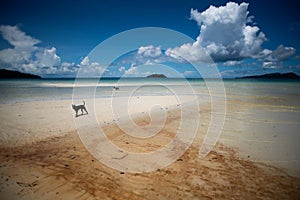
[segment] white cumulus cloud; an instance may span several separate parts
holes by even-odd
[[[81,66],[85,66],[89,65],[89,58],[87,56],[83,58],[80,64]]]
[[[0,27],[0,32],[2,36],[6,41],[14,47],[0,50],[0,61],[1,67],[20,71],[42,75],[47,74],[55,74],[60,72],[61,68],[59,67],[61,63],[61,59],[57,54],[55,47],[48,48],[38,47],[35,45],[41,43],[41,41],[32,37],[28,35],[24,32],[20,30],[18,26],[2,25]]]
[[[90,62],[90,60],[88,56],[85,56],[81,62],[78,67],[80,68],[78,76],[88,77],[97,77],[102,76],[106,69],[106,67],[97,62]]]
[[[241,64],[243,62],[239,61],[226,61],[228,62],[224,62],[223,65],[226,66],[236,66]]]
[[[269,55],[266,59],[269,61],[283,61],[288,59],[295,54],[296,50],[295,48],[291,47],[284,47],[283,45],[279,45],[273,52],[269,54]]]
[[[119,67],[118,71],[121,73],[124,73],[125,72],[125,68],[126,67],[123,66]]]
[[[278,68],[280,67],[276,65],[276,62],[266,61],[264,62],[263,63],[263,68],[274,69]]]
[[[124,72],[123,76],[126,77],[144,77],[151,74],[152,73],[148,70],[147,70],[146,66],[137,66],[134,62],[126,71],[125,68],[122,68],[122,72],[123,70]]]
[[[233,2],[229,2],[224,6],[216,7],[211,5],[207,10],[200,12],[195,9],[191,9],[190,16],[191,19],[196,21],[200,29],[200,33],[196,40],[193,44],[184,44],[179,47],[167,50],[166,54],[170,56],[177,57],[181,55],[193,62],[201,62],[209,60],[207,54],[216,62],[222,62],[240,60],[247,58],[251,58],[259,55],[262,50],[261,44],[266,40],[265,34],[256,26],[252,25],[252,17],[247,15],[249,14],[248,7],[248,3],[244,3],[238,4]]]
[[[24,48],[26,49],[31,48],[35,49],[36,48],[35,45],[39,43],[40,43],[40,41],[27,35],[23,32],[16,26],[5,25],[1,25],[0,27],[0,31],[2,35],[2,37],[6,40],[12,45],[16,48]]]
[[[147,46],[143,46],[139,48],[137,53],[140,55],[142,55],[146,57],[157,57],[161,55],[162,55],[162,51],[161,51],[160,47],[155,47],[151,45]]]
[[[129,69],[125,70],[125,76],[135,76],[139,75],[138,67],[133,64],[132,64]]]
[[[57,48],[53,47],[49,49],[46,48],[42,50],[43,51],[37,53],[36,56],[37,57],[39,61],[41,66],[55,66],[59,65],[61,61],[60,57],[56,54],[56,49]]]
[[[156,47],[152,45],[147,45],[149,46],[141,46],[137,51],[133,57],[134,58],[130,61],[140,65],[145,64],[152,65],[150,64],[160,63],[166,61],[166,55],[164,54],[159,46]]]
[[[3,38],[3,39],[8,40],[6,41],[14,47],[1,50],[0,53],[0,61],[4,62],[4,63],[13,65],[14,66],[27,63],[27,65],[30,61],[34,52],[38,50],[38,46],[34,46],[39,43],[40,43],[40,41],[31,37],[27,35],[23,32],[19,30],[20,29],[16,26],[2,25],[0,27],[0,32]]]

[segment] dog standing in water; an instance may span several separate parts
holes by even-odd
[[[78,112],[80,109],[82,113],[81,114],[81,115],[85,114],[83,113],[83,109],[86,113],[87,114],[88,114],[87,110],[85,106],[85,101],[83,101],[83,105],[76,105],[72,104],[72,107],[76,113],[76,116],[74,117],[78,117]]]

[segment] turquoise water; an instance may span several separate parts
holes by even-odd
[[[123,79],[112,78],[100,79],[80,79],[78,82],[73,79],[44,79],[36,80],[32,79],[26,80],[0,80],[0,103],[10,103],[32,101],[59,100],[72,99],[74,87],[80,91],[80,96],[74,97],[83,99],[92,98],[105,98],[117,95],[119,96],[128,95],[128,91],[132,95],[146,96],[157,95],[198,95],[200,98],[204,95],[208,95],[208,90],[207,85],[212,85],[209,90],[213,94],[222,94],[225,88],[227,99],[234,99],[247,98],[247,101],[270,101],[276,103],[280,99],[279,103],[285,104],[284,99],[288,99],[289,104],[300,105],[300,82],[290,80],[290,81],[251,80],[231,79],[223,81],[223,84],[217,84],[216,88],[214,84],[207,84],[203,79],[189,79],[188,81],[184,79],[157,79],[135,78],[121,78]],[[121,89],[117,91],[112,90],[115,85]],[[195,93],[193,94],[186,88],[192,88]],[[218,81],[210,80],[211,83]],[[224,84],[224,88],[220,87]]]
[[[32,101],[59,100],[72,99],[73,95],[73,91],[75,88],[79,91],[80,95],[75,97],[84,99],[97,97],[95,98],[106,98],[118,94],[118,96],[126,95],[132,91],[132,95],[148,96],[153,95],[173,95],[172,89],[176,88],[177,93],[190,95],[184,91],[188,84],[197,85],[201,85],[201,87],[205,88],[205,83],[201,80],[186,82],[181,79],[156,79],[134,78],[119,79],[113,78],[111,79],[81,79],[77,80],[71,79],[52,79],[30,80],[0,80],[0,95],[1,93],[0,103],[8,103]],[[117,86],[121,89],[117,91],[113,90],[114,86]]]

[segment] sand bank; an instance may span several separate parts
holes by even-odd
[[[224,131],[220,141],[226,144],[218,143],[210,154],[203,159],[199,159],[199,150],[208,127],[211,115],[209,103],[200,105],[200,111],[201,118],[197,135],[192,145],[182,156],[169,166],[149,173],[126,173],[115,170],[106,166],[92,157],[83,145],[75,130],[74,113],[71,109],[69,101],[49,101],[45,102],[31,102],[0,105],[1,119],[1,149],[0,160],[1,190],[0,194],[1,198],[18,199],[116,199],[271,199],[297,199],[300,194],[300,178],[292,177],[287,169],[283,169],[261,162],[257,162],[251,158],[259,149],[250,151],[242,145],[244,140],[250,139],[239,135],[236,141],[233,134],[238,133],[237,125],[245,121],[239,118],[237,102],[229,102],[227,115],[231,117],[225,122]],[[148,140],[136,139],[127,135],[116,125],[116,121],[129,120],[110,112],[111,100],[98,100],[95,105],[96,116],[106,135],[113,143],[124,149],[134,152],[147,152],[160,148],[168,143],[174,137],[174,133],[180,125],[180,106],[177,100],[172,97],[156,97],[167,116],[166,124],[156,137]],[[135,105],[129,113],[134,116],[135,123],[142,126],[150,122],[149,115],[145,115],[149,109],[149,105],[155,104],[155,97],[137,97],[130,105]],[[86,120],[94,115],[90,114],[78,117]],[[86,100],[87,108],[93,104]],[[245,153],[251,153],[251,157],[247,159],[249,154]],[[142,99],[144,103],[139,104]]]
[[[0,146],[19,146],[21,145],[30,144],[49,138],[62,136],[68,132],[76,130],[76,126],[74,121],[75,113],[72,109],[72,100],[59,100],[57,101],[45,101],[23,102],[8,104],[0,104],[0,128],[1,132],[0,137]],[[172,96],[143,96],[141,97],[133,97],[129,99],[124,97],[118,97],[113,100],[109,98],[101,98],[93,100],[89,99],[85,100],[87,109],[90,113],[92,109],[94,112],[89,115],[79,116],[80,117],[91,118],[96,117],[100,126],[111,124],[118,120],[123,119],[127,120],[128,116],[148,113],[153,106],[157,105],[164,109],[179,104],[178,100]],[[188,96],[182,98],[184,102],[188,102],[192,100],[192,98]],[[82,101],[74,101],[74,105],[83,104]],[[123,109],[128,107],[128,113],[124,114]],[[80,110],[77,114],[81,114]]]

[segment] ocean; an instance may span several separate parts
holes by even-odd
[[[263,101],[270,104],[278,104],[300,106],[300,81],[288,80],[265,80],[243,79],[226,79],[222,82],[215,80],[210,80],[206,81],[202,79],[185,79],[169,78],[165,79],[125,78],[120,79],[116,78],[92,79],[80,79],[76,81],[75,79],[68,79],[59,78],[55,79],[37,79],[7,80],[0,80],[0,95],[1,93],[0,104],[9,103],[33,101],[59,100],[78,99],[101,98],[107,98],[126,95],[147,96],[188,95],[195,95],[200,99],[212,95],[220,96],[227,99],[241,99],[252,102]],[[73,96],[75,89],[81,94]],[[120,87],[118,91],[114,90],[114,86]]]
[[[119,79],[117,78],[107,78],[99,80],[97,79],[61,79],[35,79],[13,80],[0,80],[0,95],[1,93],[0,103],[8,103],[32,101],[61,100],[65,100],[75,98],[81,99],[98,98],[109,98],[113,96],[123,96],[128,95],[128,92],[133,95],[146,96],[159,95],[157,96],[175,95],[190,95],[186,91],[187,84],[191,84],[194,87],[205,87],[205,82],[202,80],[191,80],[187,82],[183,79],[162,79],[128,78]],[[73,93],[75,90],[80,92],[80,96],[73,97]],[[118,91],[114,90],[114,86],[120,87]],[[174,88],[176,92],[172,91]],[[90,91],[95,89],[95,91]]]

